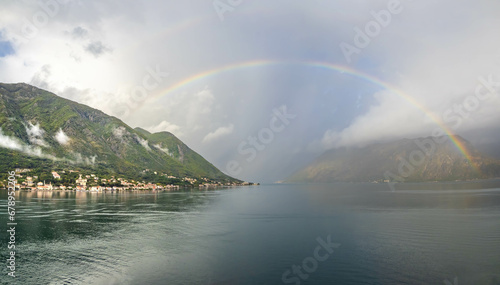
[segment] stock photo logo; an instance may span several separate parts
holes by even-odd
[[[288,107],[284,105],[280,107],[273,109],[271,118],[269,122],[269,126],[263,128],[258,131],[257,136],[249,136],[246,141],[242,141],[237,147],[238,153],[242,156],[246,156],[245,160],[249,163],[253,162],[261,151],[265,150],[266,146],[270,144],[274,141],[276,135],[284,131],[287,126],[297,117],[297,115],[289,112]],[[226,165],[226,172],[234,176],[240,174],[243,169],[240,162],[236,160],[231,160]]]
[[[339,46],[347,63],[351,63],[353,54],[360,54],[362,50],[368,47],[372,41],[382,33],[383,29],[388,27],[391,23],[394,16],[399,15],[404,9],[400,0],[390,0],[387,4],[387,8],[379,11],[370,11],[370,15],[374,18],[365,24],[364,28],[354,27],[355,34],[353,38],[352,44],[343,41]]]
[[[28,42],[39,35],[40,30],[46,27],[50,22],[55,20],[58,15],[66,8],[70,5],[71,0],[49,0],[47,1],[38,1],[37,4],[38,6],[36,10],[32,15],[27,17],[23,17],[23,23],[20,30],[13,32],[13,33],[17,40],[23,43],[27,43]]]
[[[319,236],[316,240],[318,242],[318,246],[314,250],[312,255],[303,259],[302,263],[299,265],[293,265],[290,269],[283,272],[281,281],[285,284],[293,284],[297,285],[301,284],[301,281],[306,281],[319,267],[321,263],[325,261],[334,253],[335,249],[338,249],[341,245],[337,243],[333,243],[329,234],[325,240]]]
[[[214,0],[213,2],[213,6],[221,22],[223,22],[225,19],[224,13],[225,14],[229,12],[232,12],[245,1],[243,0]]]
[[[116,114],[123,117],[127,117],[137,110],[141,108],[142,104],[148,99],[152,97],[152,92],[157,91],[166,78],[168,78],[170,74],[166,72],[162,71],[160,66],[156,65],[153,69],[151,66],[146,67],[146,73],[139,84],[125,91],[125,98],[121,98],[113,103],[113,109]]]

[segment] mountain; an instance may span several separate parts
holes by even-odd
[[[500,161],[486,156],[477,151],[472,145],[460,136],[446,137],[432,137],[413,139],[405,139],[384,143],[379,143],[360,148],[343,148],[330,150],[326,152],[313,162],[287,179],[286,182],[360,182],[387,181],[396,182],[445,181],[478,179],[500,177]],[[465,158],[464,154],[459,150],[453,141],[463,145],[469,154],[469,159]]]
[[[479,149],[481,152],[487,155],[497,159],[500,159],[500,143],[490,143],[486,144],[482,144]]]
[[[2,160],[0,171],[5,172],[14,168],[33,167],[61,168],[67,166],[97,170],[111,174],[121,174],[136,177],[145,170],[155,171],[178,177],[205,178],[219,181],[236,182],[240,181],[224,174],[169,132],[152,133],[140,128],[133,129],[120,120],[90,107],[59,97],[53,93],[25,84],[0,84],[0,156]]]

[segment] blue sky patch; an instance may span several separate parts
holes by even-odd
[[[13,54],[15,53],[13,48],[10,42],[9,41],[5,41],[4,42],[2,33],[0,30],[0,57],[4,57],[8,55]]]
[[[10,55],[10,54],[14,54],[14,50],[10,42],[6,41],[0,41],[0,57],[4,57]]]

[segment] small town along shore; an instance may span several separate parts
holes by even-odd
[[[162,178],[163,183],[154,182],[150,182],[143,180],[126,179],[122,177],[108,176],[110,177],[100,177],[94,173],[82,173],[78,170],[72,170],[52,171],[50,177],[39,177],[42,175],[30,175],[31,169],[15,169],[15,179],[16,190],[33,191],[73,191],[94,192],[117,191],[159,190],[165,190],[169,191],[187,188],[198,188],[203,189],[242,186],[259,185],[259,183],[226,181],[225,182],[204,178],[195,178],[185,177],[181,178],[166,174],[160,174],[156,172],[152,172],[153,177],[158,176]],[[6,180],[0,183],[0,189],[6,189]],[[144,173],[151,172],[146,169]]]

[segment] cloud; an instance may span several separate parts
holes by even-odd
[[[35,73],[29,82],[30,82],[30,84],[38,87],[44,89],[48,89],[50,85],[50,81],[49,81],[52,74],[51,73],[51,66],[48,64],[44,64],[40,69],[40,70]]]
[[[146,140],[142,138],[137,135],[135,135],[135,140],[136,138],[137,142],[141,144],[146,150],[151,151],[151,148],[150,148],[148,140]]]
[[[107,52],[111,51],[111,49],[105,46],[102,42],[98,41],[94,41],[94,42],[89,43],[85,48],[86,51],[90,53],[96,57],[98,57]]]
[[[25,125],[26,131],[27,132],[30,143],[41,146],[46,147],[48,147],[48,144],[44,141],[43,137],[45,132],[40,126],[38,122],[35,125],[28,121],[28,125]]]
[[[406,137],[412,137],[429,132],[435,127],[435,123],[428,118],[426,113],[420,110],[398,95],[388,91],[383,91],[375,94],[376,104],[370,107],[368,111],[364,114],[356,117],[348,126],[340,130],[328,129],[324,134],[322,138],[319,142],[315,141],[310,144],[308,148],[311,151],[318,151],[347,146],[361,146],[381,140],[388,140]]]
[[[89,32],[84,28],[80,26],[78,26],[74,28],[70,33],[74,38],[83,38],[87,36]]]
[[[72,157],[73,155],[74,160],[70,160],[68,161],[74,164],[82,164],[93,165],[96,163],[97,155],[89,156],[90,157],[85,156],[80,153],[76,152],[72,152]]]
[[[22,151],[24,148],[24,147],[20,141],[18,139],[7,136],[4,135],[1,128],[0,129],[0,146],[6,148],[14,150]]]
[[[287,1],[254,1],[225,14],[227,20],[222,24],[215,11],[202,0],[184,1],[105,1],[90,0],[86,1],[59,1],[59,12],[31,35],[26,34],[26,19],[31,22],[35,14],[45,13],[35,1],[6,1],[0,12],[1,39],[10,43],[15,53],[0,58],[0,78],[6,82],[29,82],[69,99],[97,108],[134,126],[141,126],[153,132],[168,131],[178,136],[219,168],[224,168],[229,160],[242,158],[236,149],[241,139],[269,125],[270,109],[285,104],[300,113],[302,119],[295,121],[286,132],[279,133],[268,151],[275,145],[284,151],[266,153],[266,158],[273,161],[287,161],[292,150],[315,143],[317,150],[407,136],[429,136],[436,125],[424,112],[429,112],[439,118],[448,109],[473,94],[479,76],[500,73],[497,63],[500,40],[498,36],[500,2],[485,0],[401,1],[403,11],[392,19],[359,53],[353,55],[351,64],[347,63],[339,47],[342,42],[354,43],[354,26],[363,29],[373,18],[371,11],[380,11],[387,8],[387,0],[360,1]],[[240,63],[274,59],[299,62],[315,61],[342,66],[367,74],[397,88],[423,106],[424,111],[370,81],[331,70],[298,64],[269,66],[256,64],[234,69],[226,68]],[[500,118],[498,100],[483,101],[455,131],[460,134],[477,129],[487,137]],[[253,181],[272,173],[270,163],[246,165],[242,174],[254,173]],[[239,127],[218,144],[206,143],[217,139],[217,129],[223,125],[222,134],[229,122]],[[171,76],[157,83],[147,70],[157,65]],[[131,95],[145,85],[155,88],[146,89],[146,101],[136,100]],[[257,17],[258,11],[270,11]],[[306,20],[297,23],[297,15]]]
[[[0,127],[0,146],[9,149],[19,151],[28,155],[37,157],[46,158],[53,160],[62,160],[52,155],[43,153],[40,147],[36,146],[28,145],[25,144],[15,137],[12,137],[4,135],[2,130]]]
[[[213,124],[217,123],[222,116],[220,112],[214,112],[221,106],[218,106],[216,97],[210,89],[204,87],[203,89],[188,93],[180,93],[168,98],[161,98],[166,100],[156,101],[154,100],[148,103],[148,105],[144,106],[144,110],[148,110],[149,113],[161,114],[164,119],[158,123],[152,123],[150,122],[139,124],[152,133],[167,131],[181,138],[189,137],[199,142],[205,136],[204,131]],[[148,120],[152,120],[156,118],[155,116],[144,116],[140,114],[143,112],[139,112],[130,119],[139,121]],[[164,110],[170,110],[167,112]]]
[[[460,2],[452,12],[461,17],[442,17],[450,9],[443,4],[447,1],[433,4],[432,12],[426,16],[432,21],[422,22],[418,20],[424,10],[422,2],[409,4],[401,14],[401,18],[387,27],[391,34],[382,34],[365,49],[359,55],[366,59],[377,59],[380,63],[378,68],[384,72],[377,76],[398,89],[397,93],[386,90],[375,93],[373,104],[364,112],[355,116],[347,126],[326,129],[323,134],[322,138],[309,144],[309,149],[327,149],[352,145],[361,145],[383,140],[430,136],[444,126],[453,133],[462,134],[482,128],[484,136],[490,136],[489,131],[495,127],[491,119],[499,121],[500,96],[486,100],[474,100],[476,88],[479,84],[479,78],[488,78],[491,74],[496,82],[500,77],[500,39],[492,37],[495,27],[500,25],[500,20],[491,18],[477,19],[475,13],[481,10],[487,14],[498,10],[498,5],[489,6],[484,2],[474,7],[465,2]],[[403,41],[395,35],[406,35],[410,29],[413,37],[419,39],[418,44],[412,47],[412,41]],[[478,101],[477,107],[466,109],[466,103]],[[420,23],[415,30],[415,23]]]
[[[168,147],[163,148],[160,144],[156,144],[153,146],[165,153],[172,157],[173,157],[173,153],[171,153],[169,149],[168,148]]]
[[[49,154],[43,152],[41,148],[37,146],[27,145],[15,137],[12,137],[4,135],[2,130],[0,127],[0,146],[5,148],[21,152],[27,155],[42,158],[49,159],[55,161],[65,161],[74,164],[82,164],[93,165],[96,163],[97,155],[86,157],[81,154],[76,152],[72,152],[73,159],[63,158],[59,158],[53,155]]]
[[[39,146],[28,145],[24,143],[20,140],[18,138],[4,135],[2,130],[0,127],[0,147],[21,152],[27,155],[41,158],[48,159],[55,161],[63,161],[68,162],[74,164],[81,164],[94,165],[97,159],[97,155],[89,156],[88,157],[76,152],[72,152],[71,155],[74,159],[64,158],[60,158],[55,156],[51,154],[44,153]],[[69,138],[60,130],[55,137],[62,145],[64,141],[68,142]],[[30,133],[39,135],[45,133],[39,127],[31,125]],[[65,136],[58,139],[57,136],[61,134]]]
[[[63,145],[67,145],[69,143],[70,139],[63,131],[61,128],[59,130],[54,137],[59,144]]]
[[[220,138],[221,137],[225,136],[232,133],[234,129],[234,125],[233,124],[229,124],[231,125],[224,127],[220,127],[214,131],[209,133],[203,138],[202,142],[205,143],[211,142]]]
[[[172,133],[176,133],[181,130],[180,126],[170,123],[164,120],[158,124],[147,128],[146,129],[152,133],[154,133],[166,131]]]

